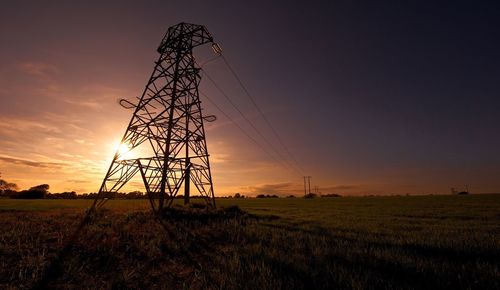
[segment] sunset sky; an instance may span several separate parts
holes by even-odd
[[[303,175],[310,175],[322,193],[361,194],[449,194],[451,186],[461,190],[468,183],[472,192],[500,192],[500,5],[479,1],[451,1],[445,4],[421,1],[79,1],[3,1],[0,10],[0,170],[3,179],[16,183],[23,189],[43,183],[49,183],[52,191],[94,192],[98,190],[110,161],[131,117],[131,112],[119,107],[117,99],[141,96],[158,55],[156,49],[169,26],[185,22],[205,25],[222,48],[225,55],[300,165],[301,173],[284,169],[253,143],[201,96],[206,112],[218,115],[218,121],[206,125],[216,195],[242,194],[303,194]],[[278,148],[283,149],[222,62],[217,60],[206,67],[231,98]],[[249,128],[222,95],[203,79],[200,89],[250,132]]]

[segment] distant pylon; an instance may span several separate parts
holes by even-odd
[[[214,192],[204,128],[204,121],[213,121],[215,116],[203,116],[198,88],[201,77],[193,56],[193,48],[211,42],[215,53],[220,53],[220,49],[204,26],[185,23],[180,23],[169,28],[157,50],[161,54],[142,95],[136,103],[122,99],[120,103],[123,107],[134,110],[133,115],[101,186],[93,207],[102,205],[108,195],[118,191],[138,173],[140,173],[153,210],[158,211],[170,206],[184,183],[184,202],[189,203],[191,183],[209,206],[215,207]]]
[[[306,181],[307,177],[307,176],[302,177],[304,178],[304,196],[307,195]]]
[[[310,181],[311,177],[312,176],[303,176],[304,178],[304,195],[306,195],[310,193],[311,193]],[[306,181],[307,179],[308,187],[308,191],[307,193]]]

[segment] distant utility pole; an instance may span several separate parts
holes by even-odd
[[[304,195],[308,195],[306,194],[311,193],[311,189],[310,182],[311,176],[304,176]],[[306,181],[307,180],[309,192],[307,192]]]

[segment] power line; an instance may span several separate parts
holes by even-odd
[[[289,170],[293,171],[296,170],[293,166],[289,165],[286,161],[267,139],[235,104],[216,82],[209,76],[207,72],[202,69],[205,75],[226,99],[233,107],[234,109],[238,111],[243,118],[253,129],[267,144],[277,155],[283,159],[283,162],[278,161],[275,157],[266,150],[265,150],[268,155],[272,156],[273,159]],[[233,123],[237,125],[245,134],[245,135],[250,136],[244,129],[235,122],[230,119]],[[220,107],[216,106],[226,117],[230,117],[226,113],[221,110]],[[259,144],[259,147],[263,148],[264,147],[253,138],[251,138],[255,143]],[[216,103],[210,101],[214,104]]]
[[[277,163],[282,166],[288,170],[290,170],[290,168],[285,166],[285,165],[278,160],[267,150],[266,150],[264,146],[257,141],[249,134],[235,121],[223,110],[212,100],[208,97],[209,96],[201,91],[199,92],[219,111],[233,124],[245,135],[255,144]]]
[[[217,54],[216,56],[207,60],[200,64],[199,65],[200,69],[201,68],[206,65],[217,60],[217,59],[221,57],[221,54]]]
[[[244,119],[253,129],[265,142],[283,161],[284,165],[285,164],[294,171],[300,175],[301,175],[301,171],[296,168],[289,163],[287,161],[279,152],[269,141],[258,129],[253,123],[238,107],[217,83],[210,76],[202,67],[201,69],[203,73],[204,73],[206,77],[215,87],[225,98],[232,106],[233,108],[239,112],[239,113]]]
[[[300,165],[294,157],[277,132],[265,115],[247,89],[244,85],[240,78],[224,56],[221,53],[221,57],[228,68],[238,82],[241,87],[245,93],[257,110],[271,130],[278,141],[285,150],[287,153],[295,163],[299,170],[300,171],[302,172],[303,170]]]

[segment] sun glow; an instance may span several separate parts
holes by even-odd
[[[119,143],[116,147],[116,151],[119,157],[119,159],[128,159],[132,158],[131,148],[130,144],[126,143]]]

